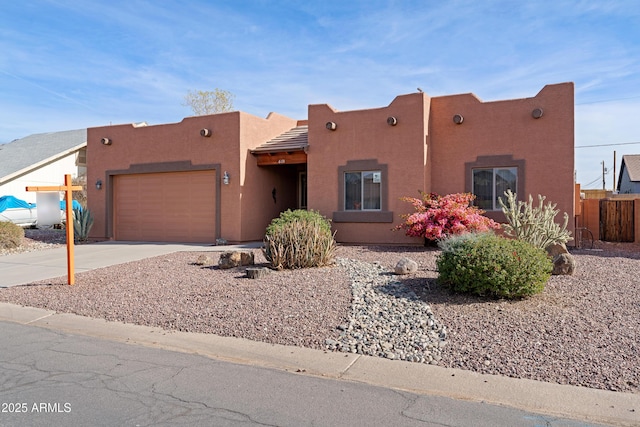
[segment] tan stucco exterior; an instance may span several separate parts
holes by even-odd
[[[391,229],[401,223],[401,214],[411,213],[411,206],[399,198],[403,196],[419,196],[418,190],[443,194],[471,191],[471,170],[475,167],[517,167],[519,198],[542,194],[574,218],[574,108],[573,83],[547,85],[535,97],[484,103],[472,94],[433,97],[420,93],[397,96],[387,107],[341,112],[328,105],[310,105],[308,111],[308,145],[305,165],[258,166],[251,150],[300,124],[297,120],[273,114],[265,119],[239,112],[187,118],[179,123],[135,128],[130,125],[107,126],[89,129],[87,154],[89,185],[89,205],[96,219],[92,234],[97,238],[114,238],[112,180],[114,175],[158,171],[213,169],[217,170],[217,236],[233,242],[261,240],[267,223],[284,209],[298,207],[298,173],[307,173],[307,206],[331,219],[338,242],[396,244],[423,243]],[[344,209],[344,172],[359,171],[381,171],[381,206],[379,210],[357,211]],[[220,183],[225,170],[230,176],[229,185]],[[200,129],[211,129],[211,137],[201,137]],[[500,211],[486,213],[492,218],[502,220]],[[104,183],[100,191],[93,185],[98,179]],[[111,145],[102,145],[101,138],[110,138]],[[456,115],[463,117],[462,124],[453,122]],[[335,123],[334,131],[326,123]]]
[[[297,121],[274,113],[263,119],[241,112],[221,114],[186,118],[180,123],[140,127],[129,125],[108,126],[88,129],[87,167],[88,171],[88,203],[95,219],[91,236],[95,238],[115,238],[113,219],[113,176],[125,174],[184,171],[209,169],[216,170],[217,204],[217,237],[233,241],[245,241],[258,239],[271,218],[288,207],[286,198],[282,198],[275,204],[272,198],[272,188],[282,182],[282,178],[272,170],[256,168],[249,150],[263,142],[278,135],[296,125]],[[228,186],[222,183],[225,170],[230,177]],[[200,136],[203,128],[211,131],[211,137]],[[97,190],[95,183],[102,180],[102,188]],[[110,146],[101,142],[103,138],[109,138]]]

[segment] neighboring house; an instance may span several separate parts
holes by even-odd
[[[337,241],[348,243],[422,243],[419,239],[407,237],[403,232],[391,230],[402,221],[401,215],[412,212],[412,205],[400,200],[402,196],[419,196],[418,190],[442,194],[472,192],[478,196],[476,203],[493,219],[505,221],[497,200],[507,188],[514,190],[522,200],[542,194],[574,218],[574,83],[546,85],[535,97],[485,103],[472,94],[431,97],[422,92],[398,96],[387,107],[341,112],[325,104],[308,106],[308,119],[300,121],[272,113],[265,120],[240,111],[187,118],[177,123],[135,128],[131,124],[88,128],[88,204],[95,218],[92,237],[118,240],[212,242],[221,237],[231,242],[261,240],[270,220],[286,209],[305,208],[316,210],[331,219]]]
[[[27,186],[63,185],[64,175],[69,173],[74,178],[86,174],[86,157],[87,135],[86,129],[36,134],[4,144],[0,144],[0,196],[13,196],[31,203],[36,202],[36,193],[26,191]]]
[[[617,186],[617,190],[619,194],[640,194],[640,155],[623,155]]]

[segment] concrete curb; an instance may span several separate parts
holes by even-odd
[[[0,320],[12,322],[120,342],[200,355],[221,360],[328,378],[359,382],[421,394],[442,396],[471,401],[477,401],[517,408],[527,411],[599,423],[623,426],[640,426],[640,395],[541,382],[537,381],[479,374],[474,372],[351,354],[327,352],[305,348],[276,345],[236,338],[222,337],[209,334],[175,332],[150,327],[114,322],[5,303],[0,303]]]

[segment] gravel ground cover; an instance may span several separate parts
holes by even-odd
[[[0,256],[4,255],[48,249],[61,246],[66,242],[66,234],[65,230],[47,229],[25,229],[25,236],[22,244],[19,248],[6,249],[0,247]]]
[[[335,266],[302,270],[273,272],[262,279],[248,279],[241,269],[220,270],[217,266],[218,253],[208,252],[215,266],[202,266],[195,263],[201,252],[181,252],[78,274],[75,286],[67,286],[65,277],[34,284],[0,290],[0,301],[173,330],[212,333],[280,344],[302,346],[330,351],[346,351],[514,377],[618,391],[638,393],[640,389],[640,357],[638,336],[640,329],[640,246],[631,244],[611,244],[596,242],[596,250],[574,250],[578,268],[574,276],[552,276],[543,293],[526,299],[513,301],[487,299],[452,294],[438,285],[435,263],[439,250],[420,247],[340,246]],[[418,272],[407,276],[393,275],[393,267],[405,255],[419,264]],[[42,250],[61,243],[47,237],[31,235],[27,250]],[[254,253],[258,264],[266,262],[257,249]]]

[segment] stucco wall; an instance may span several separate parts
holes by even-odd
[[[261,239],[262,235],[242,235],[242,223],[265,222],[272,212],[262,212],[249,204],[242,205],[242,199],[253,199],[257,188],[264,184],[264,180],[249,179],[246,173],[247,165],[252,165],[248,150],[270,139],[295,126],[295,120],[279,115],[270,115],[266,120],[239,112],[185,118],[179,123],[134,128],[131,124],[89,128],[87,132],[88,205],[93,212],[95,220],[91,238],[112,238],[111,221],[113,196],[110,192],[110,176],[127,172],[184,170],[213,166],[220,169],[219,177],[226,171],[230,177],[229,185],[220,185],[220,227],[219,236],[230,241],[237,241]],[[209,138],[201,136],[200,129],[210,129],[212,134]],[[104,183],[101,190],[96,190],[95,183],[98,179]],[[102,145],[101,138],[109,138],[112,145]]]
[[[556,203],[561,212],[567,212],[572,219],[574,214],[574,99],[572,82],[545,86],[535,97],[522,99],[492,102],[482,102],[472,94],[438,97],[432,98],[431,119],[430,123],[432,168],[431,166],[432,191],[445,194],[471,190],[470,164],[481,163],[488,167],[519,166],[518,198],[526,200],[531,194],[536,202],[538,194],[545,196],[547,201]],[[542,108],[543,116],[537,119],[532,116],[533,109]],[[497,220],[504,221],[504,216],[499,212],[487,214]],[[455,124],[452,117],[457,114],[465,118],[461,124]]]
[[[517,191],[520,199],[541,194],[573,219],[574,213],[574,111],[573,83],[545,86],[535,97],[484,103],[472,94],[456,95],[430,98],[422,93],[399,96],[387,107],[367,110],[339,112],[327,105],[310,105],[309,110],[309,206],[334,220],[337,240],[343,242],[386,243],[420,243],[416,239],[405,237],[402,232],[388,231],[401,222],[400,214],[412,212],[412,206],[398,199],[403,196],[419,196],[418,190],[447,194],[471,191],[471,170],[474,165],[485,167],[518,166],[519,177]],[[345,215],[335,215],[342,209],[338,169],[349,162],[372,160],[388,168],[387,210],[392,213],[393,223],[344,221]],[[505,221],[500,210],[486,214],[499,221]],[[392,115],[398,119],[397,126],[389,126],[385,120]],[[538,108],[543,110],[542,117],[534,118],[531,113]],[[457,113],[464,118],[461,124],[455,124],[453,118]],[[337,130],[331,131],[325,127],[326,122],[334,122]],[[573,231],[573,220],[568,227]]]
[[[574,110],[573,83],[545,86],[535,97],[484,103],[472,94],[455,95],[432,98],[421,92],[396,97],[387,107],[341,112],[325,104],[309,106],[308,125],[307,182],[308,207],[332,219],[338,242],[423,244],[419,239],[406,237],[403,231],[390,231],[401,222],[401,215],[412,212],[412,205],[399,199],[404,196],[419,196],[419,190],[444,194],[471,191],[470,170],[475,165],[486,167],[517,166],[519,171],[518,192],[519,197],[544,195],[562,211],[574,217]],[[221,177],[225,170],[230,176],[229,185],[219,186],[220,236],[232,242],[262,239],[265,226],[284,209],[296,207],[296,186],[299,167],[290,165],[259,167],[250,150],[296,126],[296,120],[272,113],[265,119],[238,112],[186,118],[179,123],[137,128],[127,125],[108,126],[88,129],[88,203],[96,218],[91,237],[112,237],[110,179],[115,174],[156,169],[216,167]],[[347,170],[382,170],[382,209],[378,211],[346,211],[344,205],[344,189],[341,178]],[[206,139],[199,134],[202,128],[210,129],[213,135]],[[461,124],[455,124],[452,117],[457,114],[465,118]],[[531,116],[536,108],[544,112],[538,119]],[[102,145],[100,139],[111,138],[112,145]],[[326,122],[336,123],[336,130],[327,129]],[[500,211],[486,214],[500,220]],[[95,189],[97,179],[103,182],[102,190]],[[388,123],[390,116],[396,119],[395,126]]]
[[[336,239],[340,242],[375,243],[417,243],[416,239],[406,237],[402,231],[391,232],[392,228],[400,223],[400,214],[409,212],[412,206],[398,199],[403,196],[419,196],[418,191],[424,189],[427,183],[425,175],[427,124],[430,98],[425,94],[417,93],[397,97],[388,107],[366,110],[340,112],[327,105],[309,105],[308,201],[310,209],[319,210],[323,215],[334,219],[333,226],[336,231]],[[383,210],[391,221],[378,218],[381,222],[358,222],[367,219],[360,214],[349,213],[353,220],[338,220],[336,212],[344,211],[340,195],[339,168],[366,160],[374,169],[386,167],[386,176],[383,175],[383,186],[388,185],[383,193]],[[326,128],[326,122],[335,122],[337,127],[334,132]],[[389,117],[395,117],[398,123],[393,127],[386,122]]]
[[[250,115],[244,115],[240,132],[240,153],[241,175],[240,179],[242,183],[240,190],[241,234],[238,240],[245,241],[262,240],[266,228],[270,221],[286,209],[296,209],[297,174],[295,165],[278,165],[258,167],[256,157],[250,153],[250,150],[276,137],[297,125],[297,121],[271,112],[267,121]],[[275,201],[272,195],[275,188]]]

